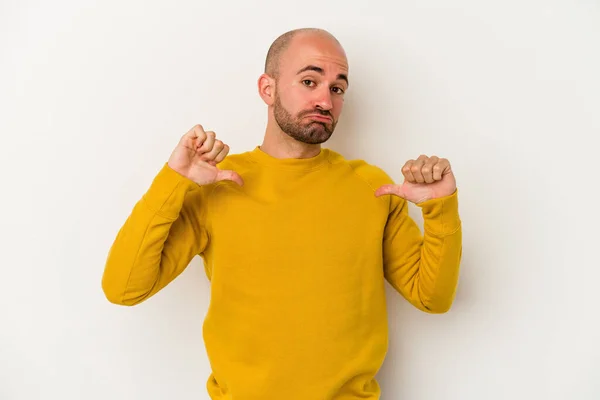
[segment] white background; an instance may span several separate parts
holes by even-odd
[[[122,223],[168,157],[180,136],[197,122],[216,132],[238,153],[261,143],[267,112],[255,88],[269,44],[280,32],[311,25],[328,29],[343,43],[349,57],[351,84],[341,122],[328,146],[350,158],[363,158],[401,179],[400,166],[423,152],[450,158],[457,176],[464,233],[464,252],[459,292],[452,311],[443,315],[427,315],[411,308],[400,296],[389,290],[391,348],[380,377],[384,400],[600,399],[599,249],[600,245],[598,138],[600,134],[600,3],[594,0],[532,1],[370,1],[210,1],[1,1],[0,5],[0,171],[1,177],[0,400],[207,399],[205,385],[209,372],[201,331],[210,289],[198,259],[166,290],[140,306],[128,308],[108,304],[101,290],[101,277],[108,249]],[[422,224],[417,208],[411,214]]]

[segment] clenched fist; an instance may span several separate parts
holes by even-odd
[[[225,180],[230,180],[235,182],[241,186],[243,181],[239,174],[233,171],[227,170],[221,170],[215,166],[225,158],[229,151],[229,146],[217,139],[215,133],[211,131],[205,131],[201,125],[196,125],[182,137],[177,146],[172,153],[168,161],[168,166],[175,171],[193,181],[199,185],[205,185]]]
[[[414,203],[420,203],[432,199],[448,196],[454,193],[456,189],[456,181],[448,160],[434,156],[430,157],[422,155],[415,160],[410,160],[406,162],[402,169],[403,174],[405,179],[402,185],[391,184],[382,186],[376,190],[375,194],[377,197],[388,194],[396,195]]]

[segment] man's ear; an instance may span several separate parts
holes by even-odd
[[[265,103],[270,106],[274,103],[275,99],[275,80],[267,74],[262,74],[258,80],[258,86],[259,94]]]

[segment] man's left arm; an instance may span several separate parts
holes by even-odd
[[[454,300],[458,282],[462,249],[462,231],[458,208],[458,195],[455,179],[448,160],[436,157],[421,156],[415,160],[408,161],[403,168],[404,183],[400,185],[392,184],[384,185],[375,191],[376,196],[390,195],[390,211],[384,234],[383,251],[384,274],[387,281],[416,308],[429,313],[443,313],[449,310]],[[410,201],[422,210],[424,222],[424,234],[407,212]]]

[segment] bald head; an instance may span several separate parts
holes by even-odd
[[[298,36],[311,36],[328,39],[336,43],[341,49],[341,45],[339,42],[332,34],[325,30],[316,28],[301,28],[299,29],[291,30],[279,36],[271,45],[268,51],[265,63],[265,73],[277,79],[279,74],[279,70],[282,57],[290,46],[293,40]]]

